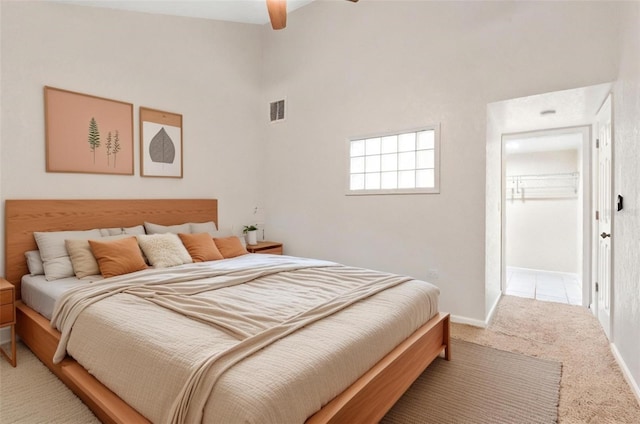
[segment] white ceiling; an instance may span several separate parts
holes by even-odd
[[[178,16],[191,17],[255,24],[264,24],[269,22],[269,18],[265,0],[182,0],[178,1],[172,0],[48,0],[58,2],[84,6],[108,8],[140,12]],[[287,0],[287,11],[290,12],[308,4],[314,0]]]

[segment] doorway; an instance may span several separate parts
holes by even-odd
[[[506,135],[513,136],[551,131],[583,129],[589,132],[587,137],[583,137],[581,170],[582,198],[582,247],[582,268],[580,272],[582,284],[582,306],[593,306],[593,296],[596,276],[591,272],[597,261],[593,254],[596,250],[595,225],[595,209],[592,203],[596,181],[597,167],[592,161],[597,155],[593,152],[596,135],[596,116],[612,88],[612,82],[596,85],[521,97],[491,103],[487,105],[486,171],[485,278],[485,307],[488,323],[492,318],[501,296],[505,293],[508,274],[506,264],[506,237],[507,227],[505,209],[507,205],[507,184],[504,147]],[[611,309],[616,305],[610,305]]]
[[[503,290],[505,294],[576,305],[588,305],[590,291],[588,274],[582,275],[588,268],[584,262],[589,262],[590,256],[585,256],[584,235],[589,233],[589,221],[584,219],[584,211],[590,209],[589,197],[584,188],[590,186],[590,164],[589,157],[590,127],[585,126],[555,130],[544,130],[503,136],[504,211],[503,244],[506,271]]]

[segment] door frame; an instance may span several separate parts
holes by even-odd
[[[505,146],[507,141],[516,138],[539,136],[559,135],[571,133],[582,133],[582,145],[580,151],[582,167],[580,171],[581,175],[580,180],[582,195],[582,231],[581,235],[582,245],[580,274],[582,287],[582,306],[587,307],[591,304],[592,286],[596,283],[592,278],[592,224],[593,220],[592,197],[594,189],[592,179],[592,147],[595,139],[593,133],[593,125],[580,125],[574,126],[501,134],[501,203],[504,207],[501,207],[501,291],[504,295],[506,288],[506,255],[506,233],[506,175],[506,159]]]
[[[592,218],[592,226],[593,230],[592,241],[593,245],[592,252],[592,259],[593,265],[592,272],[591,303],[589,306],[593,315],[597,318],[609,341],[613,341],[614,315],[614,298],[615,282],[614,275],[615,273],[613,265],[615,252],[614,251],[615,208],[615,196],[614,192],[615,186],[615,136],[614,105],[613,92],[609,92],[598,108],[595,116],[593,125],[592,164],[594,170],[592,192],[593,206],[594,212]],[[609,101],[610,122],[611,120],[610,137],[611,152],[610,163],[610,177],[611,195],[608,201],[611,209],[610,224],[610,232],[611,236],[610,243],[609,292],[610,305],[609,310],[609,318],[607,327],[606,329],[599,315],[598,293],[596,291],[596,284],[599,277],[598,267],[600,254],[599,249],[599,221],[595,219],[595,212],[598,207],[599,183],[599,176],[597,172],[599,169],[599,154],[600,150],[596,147],[596,141],[599,137],[598,116],[604,107],[606,106]]]

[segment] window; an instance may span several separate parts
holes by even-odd
[[[439,193],[439,133],[437,125],[416,130],[364,138],[357,138],[349,140],[349,169],[348,194],[366,194]]]

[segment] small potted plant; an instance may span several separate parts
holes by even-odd
[[[258,231],[257,225],[251,225],[247,226],[244,226],[243,230],[243,234],[245,234],[246,242],[249,245],[253,245],[257,244],[257,229]]]

